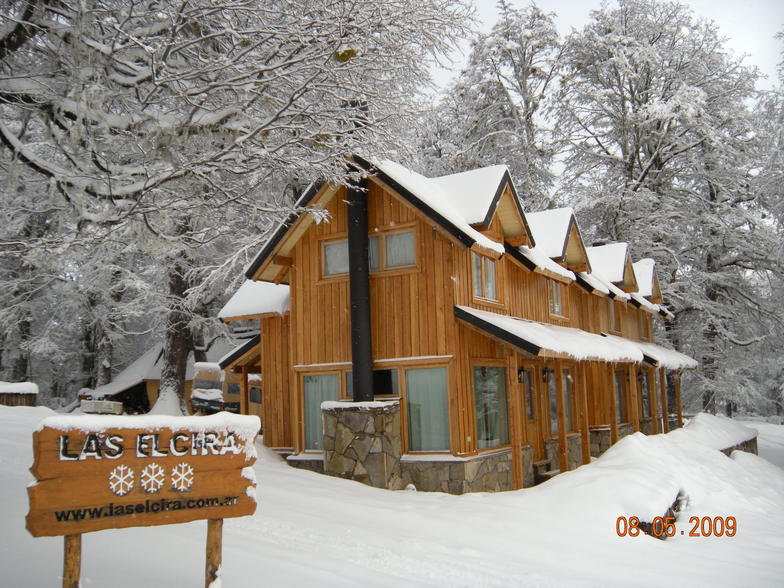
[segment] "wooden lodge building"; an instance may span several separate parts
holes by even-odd
[[[625,243],[586,247],[571,208],[525,214],[505,166],[495,166],[439,178],[427,178],[389,161],[375,163],[354,159],[368,175],[360,186],[312,184],[296,205],[329,212],[328,222],[307,213],[292,216],[277,229],[247,270],[248,280],[220,313],[221,320],[258,320],[260,337],[225,357],[220,366],[235,374],[261,373],[263,393],[251,402],[246,378],[242,378],[241,410],[262,416],[265,444],[288,457],[290,464],[399,489],[413,482],[417,489],[458,493],[528,487],[563,470],[576,468],[634,430],[653,435],[681,425],[680,372],[697,366],[693,359],[653,342],[653,321],[672,318],[663,305],[652,259],[632,261]]]

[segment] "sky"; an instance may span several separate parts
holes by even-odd
[[[746,63],[757,66],[769,78],[758,85],[759,89],[770,89],[776,81],[776,65],[781,61],[784,41],[773,38],[777,32],[784,30],[784,0],[679,0],[684,4],[689,5],[697,16],[715,21],[721,32],[727,39],[727,46],[737,55],[748,55]],[[537,4],[545,11],[556,13],[556,24],[561,35],[566,35],[573,29],[580,29],[588,22],[590,11],[600,7],[602,0],[537,0]],[[489,31],[497,18],[496,0],[473,0],[482,31]],[[454,74],[445,71],[437,74],[437,84],[444,86]],[[459,70],[466,58],[455,55],[455,69]],[[530,0],[510,0],[512,5],[525,6]]]

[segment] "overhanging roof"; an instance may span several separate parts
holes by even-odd
[[[645,362],[656,367],[662,367],[673,370],[684,369],[693,369],[698,366],[698,362],[692,358],[680,352],[662,346],[654,343],[636,341],[632,343],[639,347],[643,354]],[[613,335],[605,334],[606,338],[614,340],[625,340]]]
[[[579,360],[591,360],[607,362],[642,362],[644,358],[643,353],[633,342],[617,337],[611,340],[601,335],[586,332],[579,329],[541,323],[463,306],[454,306],[454,313],[456,318],[496,339],[513,346],[531,355],[538,357],[549,357]]]
[[[232,350],[220,359],[218,363],[221,369],[225,370],[232,367],[243,359],[255,349],[260,344],[260,335],[256,335]]]

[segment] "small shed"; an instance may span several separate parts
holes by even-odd
[[[0,382],[0,404],[10,406],[37,406],[38,387],[37,384],[30,382],[20,382],[16,383]]]

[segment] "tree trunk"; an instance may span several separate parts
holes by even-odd
[[[191,340],[188,322],[188,314],[184,307],[184,302],[187,285],[185,274],[184,260],[180,257],[172,262],[169,268],[168,289],[169,306],[166,321],[164,346],[163,350],[162,367],[158,399],[150,412],[154,414],[169,414],[180,415],[185,413],[184,387],[188,355]]]
[[[26,348],[25,344],[29,341],[31,332],[31,323],[29,317],[25,317],[17,325],[19,344],[18,354],[12,363],[11,370],[11,382],[18,382],[26,381],[28,379],[29,365],[29,352]]]

